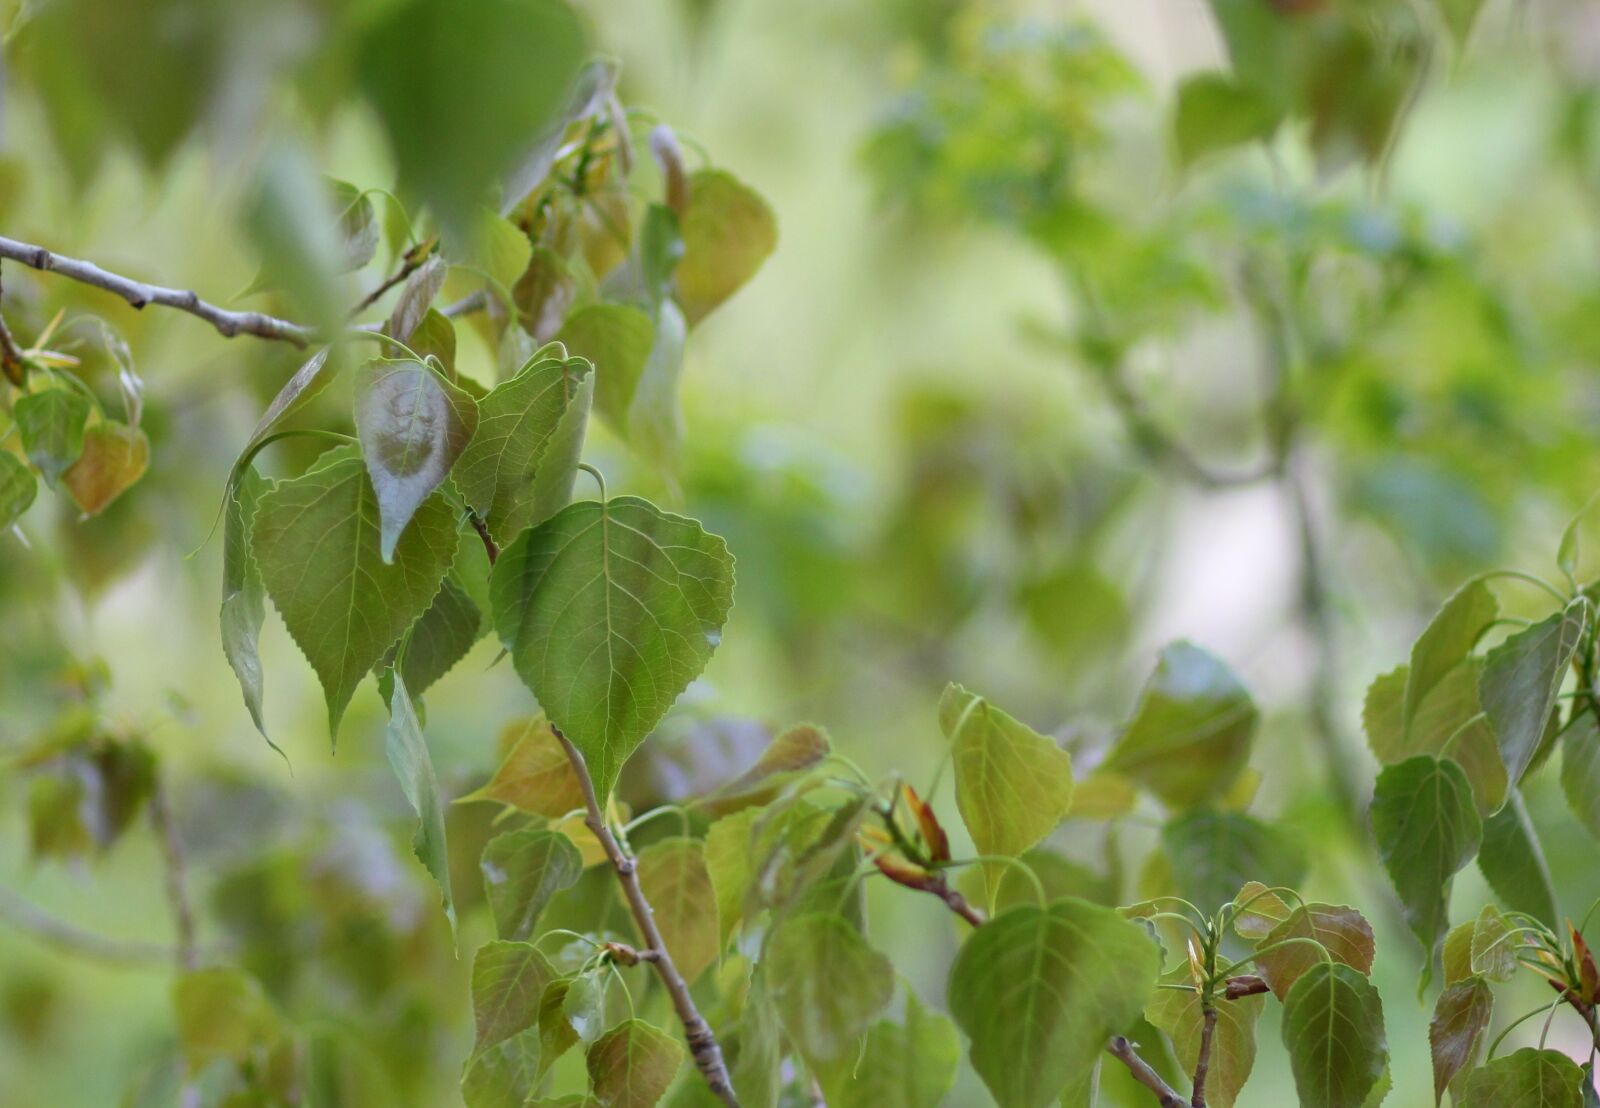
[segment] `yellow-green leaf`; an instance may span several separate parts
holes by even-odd
[[[679,223],[684,253],[676,268],[676,288],[688,322],[693,325],[724,301],[753,277],[777,245],[777,218],[760,195],[726,171],[707,168],[690,175],[688,203]]]
[[[667,948],[684,980],[692,983],[717,957],[721,947],[716,895],[709,874],[703,845],[695,839],[676,837],[654,842],[637,853],[637,876]]]

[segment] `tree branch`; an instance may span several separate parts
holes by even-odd
[[[20,388],[26,383],[26,369],[23,355],[4,319],[3,313],[0,313],[0,370],[11,383]]]
[[[645,950],[639,952],[641,959],[650,961],[668,993],[684,1030],[686,1041],[696,1065],[713,1093],[730,1108],[738,1108],[738,1103],[718,1042],[710,1025],[698,1011],[687,984],[676,967],[655,922],[652,909],[637,879],[635,859],[624,851],[606,823],[583,755],[559,729],[551,728],[563,747],[581,786],[586,806],[586,825],[598,840],[616,872],[632,914],[645,943]]]
[[[129,967],[170,965],[181,957],[179,950],[166,944],[109,938],[90,932],[47,912],[0,885],[0,918],[13,927],[60,951],[112,965]]]
[[[268,340],[284,341],[303,349],[314,335],[310,329],[263,313],[230,311],[201,300],[195,292],[143,283],[108,271],[90,262],[56,254],[43,247],[0,236],[0,258],[13,260],[41,271],[55,273],[117,295],[139,310],[152,303],[186,312],[208,322],[225,338],[247,333]]]
[[[1130,1041],[1124,1036],[1115,1036],[1108,1045],[1109,1053],[1123,1063],[1137,1082],[1144,1085],[1156,1096],[1161,1108],[1187,1108],[1185,1101],[1153,1068],[1138,1055]]]
[[[1192,1108],[1206,1108],[1206,1100],[1205,1091],[1210,1065],[1215,1029],[1218,1017],[1218,1009],[1213,1005],[1205,1002],[1202,1012],[1203,1020],[1196,1064],[1193,1079],[1193,1089],[1190,1104]]]

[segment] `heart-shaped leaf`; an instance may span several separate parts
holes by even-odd
[[[1584,1074],[1575,1061],[1558,1051],[1526,1047],[1494,1060],[1469,1075],[1462,1089],[1461,1108],[1505,1108],[1514,1104],[1518,1108],[1583,1108],[1583,1096],[1580,1088]]]
[[[1474,578],[1448,599],[1415,643],[1411,652],[1404,701],[1402,732],[1409,729],[1425,699],[1438,683],[1467,657],[1487,627],[1498,615],[1499,603],[1482,578]]]
[[[1169,821],[1162,829],[1161,839],[1171,865],[1178,893],[1208,912],[1233,899],[1236,890],[1252,879],[1273,887],[1298,885],[1305,871],[1305,858],[1296,841],[1283,831],[1242,813],[1200,809]]]
[[[1483,832],[1465,774],[1455,762],[1421,755],[1385,768],[1378,776],[1371,812],[1373,830],[1381,858],[1402,903],[1407,922],[1422,943],[1430,963],[1447,926],[1448,896],[1453,875],[1470,861],[1478,849]]]
[[[1367,921],[1357,909],[1320,903],[1308,903],[1296,909],[1258,944],[1257,967],[1279,1000],[1285,999],[1295,983],[1314,965],[1324,960],[1322,950],[1335,961],[1370,974],[1375,952],[1375,938]],[[1307,943],[1287,941],[1307,938],[1321,945],[1322,951]]]
[[[0,451],[0,531],[11,527],[23,514],[36,498],[38,482],[26,464],[10,452]]]
[[[716,897],[707,868],[703,843],[683,836],[658,841],[640,850],[636,858],[638,880],[653,913],[664,942],[684,980],[691,983],[716,959],[722,945]]]
[[[61,483],[86,516],[93,516],[103,510],[143,476],[149,462],[149,442],[143,430],[108,420],[85,431],[83,448],[76,461],[62,474]]]
[[[583,807],[585,800],[580,783],[564,750],[543,714],[512,722],[502,730],[500,746],[506,752],[500,765],[487,785],[462,800],[491,800],[531,814],[554,820]]]
[[[603,1108],[654,1108],[669,1087],[686,1052],[678,1039],[659,1030],[640,1019],[629,1019],[608,1031],[591,1045],[587,1054],[587,1066],[595,1098]]]
[[[609,303],[595,303],[580,308],[568,316],[557,337],[573,356],[587,359],[594,367],[595,382],[594,406],[603,419],[620,434],[627,435],[630,408],[653,347],[655,327],[649,315],[634,306]]]
[[[1496,735],[1511,785],[1517,784],[1540,751],[1559,690],[1591,614],[1588,600],[1580,595],[1563,610],[1511,636],[1487,654],[1479,686],[1480,702]]]
[[[697,322],[749,281],[776,247],[778,230],[775,217],[762,196],[727,172],[709,168],[690,175],[688,203],[679,223],[684,252],[675,273],[679,300],[690,325]]]
[[[894,989],[894,970],[887,957],[871,947],[857,928],[839,914],[813,913],[789,918],[781,922],[769,941],[762,969],[785,1027],[802,1054],[817,1063],[840,1059],[853,1048],[856,1039],[888,1004]]]
[[[225,507],[223,545],[223,595],[220,617],[224,654],[239,681],[246,705],[258,730],[267,738],[263,715],[264,682],[258,648],[259,634],[265,612],[265,595],[260,573],[251,550],[251,533],[259,499],[268,484],[251,466],[246,466],[229,488]]]
[[[86,425],[91,409],[89,401],[76,390],[65,388],[51,388],[19,397],[14,406],[13,414],[26,455],[50,487],[54,488],[61,476],[78,458],[83,451]]]
[[[1385,1071],[1388,1058],[1380,996],[1367,977],[1353,967],[1322,961],[1302,975],[1285,999],[1282,1021],[1282,1038],[1288,1051],[1300,1104],[1306,1108],[1360,1108]]]
[[[487,896],[499,938],[518,941],[530,938],[538,917],[556,893],[574,885],[584,868],[579,852],[566,835],[550,830],[524,829],[498,835],[485,846],[480,862]]]
[[[524,533],[501,553],[491,581],[495,627],[517,670],[551,720],[584,755],[600,796],[608,795],[624,762],[711,658],[733,600],[733,562],[723,541],[690,519],[665,513],[648,502],[632,496],[600,502],[578,502]]]
[[[825,1073],[823,1083],[829,1108],[939,1108],[953,1085],[960,1060],[960,1040],[952,1021],[925,1008],[913,992],[907,994],[904,1021],[877,1020],[868,1030],[858,1065],[853,1057]]]
[[[1215,1004],[1217,1016],[1212,1033],[1208,1078],[1205,1088],[1206,1103],[1217,1108],[1231,1108],[1252,1071],[1256,1055],[1255,1028],[1265,1004],[1264,996],[1255,995]],[[1204,1032],[1205,1019],[1199,994],[1191,989],[1159,989],[1147,1007],[1147,1018],[1170,1037],[1179,1062],[1185,1072],[1194,1073]],[[1180,967],[1170,984],[1187,984],[1188,970]]]

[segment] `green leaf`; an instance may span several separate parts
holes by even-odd
[[[559,333],[564,319],[577,296],[577,283],[569,266],[559,255],[547,247],[541,245],[534,247],[528,267],[512,288],[512,296],[523,330],[537,342],[542,343],[552,339]]]
[[[380,520],[380,551],[384,562],[392,562],[395,545],[416,511],[441,485],[475,433],[480,413],[471,396],[423,363],[406,359],[377,359],[364,365],[357,376],[354,416],[367,469],[376,493]]]
[[[438,784],[422,731],[403,679],[397,675],[394,679],[390,702],[390,720],[386,730],[385,749],[388,760],[411,806],[420,819],[412,841],[414,853],[439,885],[444,909],[454,936],[456,917],[451,887],[443,808]]]
[[[338,215],[338,233],[342,271],[348,272],[360,269],[367,265],[375,255],[380,241],[381,230],[371,198],[366,192],[345,181],[329,179],[328,183],[332,191]]]
[[[98,514],[141,478],[147,469],[149,458],[149,442],[143,430],[108,420],[88,429],[85,434],[83,448],[76,461],[61,475],[61,485],[82,510],[85,517]]]
[[[591,1045],[587,1054],[587,1066],[594,1095],[604,1108],[652,1108],[665,1093],[685,1055],[685,1050],[677,1039],[638,1019],[630,1019],[613,1028]]]
[[[463,579],[467,572],[480,572],[487,582],[489,562],[476,535],[463,532],[455,561],[430,605],[406,633],[400,670],[413,694],[420,696],[455,666],[488,629],[487,622]]]
[[[1288,1051],[1300,1103],[1305,1108],[1360,1108],[1383,1073],[1388,1060],[1380,996],[1364,974],[1351,967],[1334,963],[1320,963],[1301,976],[1285,1000],[1282,1021],[1283,1042]]]
[[[1450,985],[1438,997],[1428,1031],[1434,1082],[1435,1104],[1442,1103],[1444,1093],[1460,1073],[1469,1070],[1475,1065],[1483,1035],[1489,1026],[1493,1010],[1493,994],[1484,978],[1474,976]]]
[[[1462,587],[1447,600],[1413,646],[1410,656],[1401,729],[1409,730],[1428,694],[1467,658],[1486,628],[1499,614],[1499,603],[1482,578],[1475,578]]]
[[[695,839],[677,837],[658,841],[640,850],[637,856],[637,877],[667,948],[684,980],[691,983],[717,958],[722,946],[716,895],[708,872],[704,845]]]
[[[275,1042],[283,1032],[282,1021],[256,979],[237,969],[218,967],[185,973],[178,977],[173,986],[173,1000],[179,1042],[190,1072],[194,1074],[216,1059],[246,1062],[263,1045]]]
[[[539,1071],[541,1075],[573,1046],[579,1041],[579,1034],[567,1017],[565,1005],[571,983],[570,979],[560,979],[550,983],[545,989],[538,1006],[538,1021],[541,1045]]]
[[[492,941],[479,948],[473,961],[471,990],[475,1025],[474,1053],[480,1051],[537,1025],[542,1000],[547,989],[557,978],[556,972],[533,944],[524,942]]]
[[[650,352],[636,382],[627,413],[626,424],[629,443],[657,464],[671,469],[675,464],[684,432],[678,385],[682,368],[687,329],[682,312],[672,301],[663,301],[658,310]]]
[[[576,502],[522,535],[502,551],[491,580],[495,627],[517,670],[551,720],[584,755],[600,796],[608,795],[623,762],[709,661],[733,601],[733,562],[722,539],[707,532],[695,521],[663,512],[645,500],[621,496],[604,502]]]
[[[1269,886],[1297,886],[1304,874],[1305,860],[1296,843],[1282,832],[1242,813],[1200,810],[1170,821],[1162,828],[1162,843],[1169,858],[1180,894],[1206,911],[1213,911],[1233,899],[1236,891],[1249,880],[1257,880]]]
[[[1217,1019],[1213,1033],[1208,1078],[1205,1089],[1206,1103],[1217,1108],[1231,1108],[1252,1071],[1256,1055],[1256,1026],[1265,1004],[1264,996],[1254,995],[1216,1004]],[[1193,1073],[1197,1065],[1204,1024],[1204,1016],[1199,994],[1192,990],[1159,989],[1147,1005],[1147,1018],[1170,1037],[1180,1066],[1188,1073]],[[1188,971],[1186,967],[1171,975],[1171,984],[1186,984]]]
[[[265,728],[263,714],[264,684],[258,646],[260,629],[265,616],[264,593],[260,573],[251,550],[251,532],[259,499],[268,483],[250,466],[245,466],[228,490],[224,519],[223,550],[223,595],[220,613],[222,641],[225,657],[239,681],[246,706],[257,728],[273,747]]]
[[[501,834],[492,839],[484,849],[480,862],[486,894],[500,939],[519,941],[530,937],[538,917],[556,893],[575,884],[584,867],[579,852],[566,835],[550,830],[524,829]]]
[[[957,805],[979,854],[1018,856],[1038,842],[1058,826],[1070,806],[1073,786],[1070,756],[1051,739],[1039,734],[985,699],[955,684],[947,685],[939,704],[939,722],[951,746]],[[1000,874],[991,876],[990,889]]]
[[[429,307],[407,340],[407,344],[418,357],[425,361],[432,357],[442,366],[444,378],[454,383],[458,380],[455,370],[457,343],[457,336],[454,322],[437,309]],[[469,392],[477,384],[468,380],[466,384]]]
[[[54,488],[63,473],[78,459],[84,448],[85,427],[91,410],[90,402],[76,390],[61,387],[46,389],[19,397],[15,403],[13,414],[27,458],[39,470],[47,485]]]
[[[871,947],[858,930],[842,916],[829,913],[812,913],[784,919],[769,939],[762,971],[772,990],[773,1000],[790,1037],[805,1057],[818,1063],[842,1059],[854,1048],[856,1039],[888,1004],[894,991],[894,969],[887,957]]]
[[[325,347],[316,352],[302,364],[280,390],[258,421],[235,465],[234,472],[274,433],[289,416],[301,410],[324,389],[337,373],[327,373],[334,347]],[[339,363],[334,362],[336,370]]]
[[[582,1042],[589,1044],[597,1040],[604,1028],[605,1008],[604,982],[599,971],[590,971],[570,979],[562,998],[562,1014],[569,1027]]]
[[[1509,784],[1495,734],[1478,702],[1478,687],[1483,661],[1476,657],[1466,659],[1444,675],[1425,696],[1408,729],[1403,726],[1403,698],[1410,669],[1404,665],[1376,679],[1368,689],[1363,716],[1370,747],[1379,761],[1390,765],[1420,754],[1452,758],[1468,777],[1480,816],[1499,809],[1504,802]]]
[[[1238,910],[1233,917],[1233,928],[1239,936],[1253,941],[1264,939],[1273,929],[1287,920],[1293,911],[1287,902],[1261,882],[1252,880],[1246,882],[1233,899]]]
[[[713,887],[720,927],[719,945],[729,940],[743,917],[745,900],[754,876],[756,860],[752,856],[756,841],[755,828],[765,812],[759,808],[747,808],[716,820],[708,829],[704,848],[707,871]]]
[[[754,765],[701,801],[701,806],[714,813],[727,813],[765,802],[770,799],[776,790],[802,772],[820,763],[832,750],[827,733],[815,725],[799,724],[784,731],[774,738]]]
[[[1509,793],[1507,804],[1483,824],[1482,844],[1478,856],[1479,867],[1495,893],[1509,908],[1532,915],[1553,928],[1559,927],[1560,913],[1555,898],[1549,868],[1519,791],[1514,789]]]
[[[454,516],[441,494],[429,498],[416,512],[389,565],[381,559],[375,496],[360,457],[351,447],[344,447],[325,453],[311,470],[297,479],[281,481],[261,497],[254,523],[253,548],[266,587],[289,631],[319,677],[328,705],[330,735],[334,736],[354,690],[400,636],[431,605],[458,546]]]
[[[685,250],[676,214],[664,204],[652,203],[647,207],[639,236],[639,261],[642,280],[651,303],[658,304],[668,295],[675,270]]]
[[[1434,0],[1444,18],[1446,24],[1462,49],[1464,49],[1472,27],[1485,0]]]
[[[1122,918],[1113,910],[1065,897],[1044,907],[1025,905],[998,914],[968,937],[951,971],[948,997],[951,1014],[970,1040],[971,1060],[1000,1108],[1040,1108],[1055,1101],[1070,1079],[1089,1070],[1109,1038],[1136,1021],[1156,986],[1161,952],[1141,926]]]
[[[1287,919],[1259,942],[1258,949],[1264,951],[1291,938],[1310,939],[1320,944],[1329,957],[1364,974],[1370,973],[1375,953],[1375,941],[1371,927],[1362,914],[1354,908],[1318,903],[1308,903],[1294,910]],[[1258,956],[1255,963],[1279,1000],[1285,1000],[1294,985],[1311,967],[1326,959],[1315,947],[1297,941]]]
[[[562,746],[544,715],[514,721],[503,729],[500,746],[506,752],[500,765],[489,782],[462,801],[490,800],[553,820],[584,807],[585,800],[580,783]]]
[[[1494,905],[1485,905],[1472,925],[1469,952],[1469,964],[1471,973],[1493,981],[1504,982],[1512,978],[1521,964],[1516,956],[1518,949],[1527,944],[1526,940]]]
[[[1208,154],[1270,137],[1279,122],[1280,113],[1256,91],[1222,73],[1204,72],[1186,77],[1178,86],[1174,127],[1175,140],[1180,164],[1188,166]]]
[[[690,175],[688,205],[679,221],[684,253],[675,270],[678,297],[690,326],[698,322],[752,278],[777,245],[777,220],[761,195],[725,171],[707,168]]]
[[[568,316],[556,338],[574,356],[586,359],[595,367],[594,407],[618,434],[627,435],[630,409],[654,344],[655,327],[650,316],[636,307],[611,303],[595,303],[579,308]]]
[[[8,451],[0,451],[0,530],[11,527],[32,504],[37,494],[37,480],[24,462]]]
[[[782,1082],[783,1041],[781,1024],[765,974],[758,969],[753,975],[738,1029],[737,1044],[731,1077],[743,1108],[779,1108]],[[709,1089],[701,1081],[696,1087],[709,1095]]]
[[[1183,640],[1165,648],[1127,729],[1107,757],[1104,767],[1136,779],[1171,807],[1182,808],[1220,797],[1245,767],[1259,714],[1247,690],[1226,665],[1209,653]]]
[[[1479,686],[1480,701],[1495,732],[1511,784],[1517,784],[1537,754],[1556,703],[1556,697],[1589,618],[1589,600],[1579,596],[1562,611],[1511,636],[1488,653]]]
[[[581,358],[563,359],[544,357],[526,364],[515,376],[495,387],[479,404],[478,430],[455,466],[454,477],[464,499],[476,511],[496,538],[507,543],[526,527],[543,521],[539,512],[550,504],[540,503],[535,488],[547,465],[555,468],[550,480],[564,485],[560,507],[569,499],[578,454],[571,448],[572,420],[577,420],[576,435],[580,445],[593,383],[589,364]]]
[[[1521,1108],[1584,1108],[1581,1090],[1582,1070],[1572,1059],[1557,1051],[1526,1047],[1494,1060],[1472,1073],[1466,1080],[1459,1103],[1462,1108],[1505,1108],[1511,1104]]]
[[[386,130],[402,182],[425,198],[446,223],[465,230],[489,187],[531,148],[562,107],[585,53],[583,28],[571,8],[554,0],[481,0],[464,6],[451,0],[413,0],[387,9],[382,21],[363,37],[359,63],[359,82]]]
[[[944,1016],[928,1011],[911,991],[907,995],[904,1023],[880,1019],[869,1028],[859,1060],[850,1056],[823,1076],[823,1087],[829,1108],[939,1108],[954,1082],[960,1059],[960,1041],[954,1024]]]
[[[1567,727],[1562,737],[1561,785],[1571,811],[1592,836],[1600,839],[1600,729],[1592,710],[1584,713]]]
[[[1429,966],[1448,923],[1447,912],[1451,879],[1477,852],[1483,831],[1465,775],[1456,762],[1420,755],[1384,769],[1378,776],[1370,814],[1380,857],[1401,900],[1405,918],[1427,953]]]
[[[261,263],[258,285],[283,290],[293,317],[323,333],[336,333],[343,324],[350,304],[349,285],[339,278],[344,263],[335,214],[322,178],[313,169],[305,153],[297,146],[278,141],[265,153],[257,170],[259,181],[246,213],[246,226]]]
[[[530,1103],[529,1097],[536,1091],[541,1070],[541,1041],[537,1028],[529,1028],[476,1052],[469,1060],[462,1077],[460,1091],[467,1108],[523,1108]]]

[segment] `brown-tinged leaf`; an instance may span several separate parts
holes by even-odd
[[[1483,977],[1470,976],[1447,987],[1439,996],[1429,1027],[1429,1039],[1434,1081],[1435,1104],[1441,1103],[1444,1093],[1461,1073],[1470,1071],[1475,1064],[1483,1034],[1488,1028],[1493,1010],[1493,994]]]
[[[143,431],[114,421],[107,421],[88,428],[84,433],[83,446],[78,458],[61,476],[61,483],[86,516],[93,516],[99,513],[142,477],[149,463],[149,441]]]
[[[462,798],[462,802],[484,800],[497,802],[530,814],[556,820],[583,808],[585,803],[581,785],[562,746],[543,713],[510,722],[502,729],[499,744],[503,752],[502,762],[489,782],[473,793]]]
[[[1311,939],[1322,945],[1335,962],[1350,966],[1364,974],[1370,973],[1375,951],[1375,941],[1371,927],[1359,911],[1350,907],[1311,903],[1293,911],[1287,920],[1273,929],[1258,945],[1258,949],[1265,950],[1288,939]],[[1302,942],[1293,942],[1258,956],[1255,963],[1279,1000],[1286,997],[1297,980],[1313,966],[1324,960],[1314,945]]]

